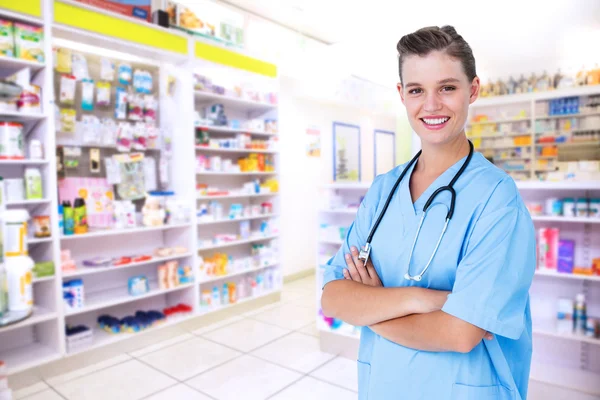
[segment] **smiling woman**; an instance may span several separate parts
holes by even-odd
[[[403,37],[398,44],[400,81],[397,87],[412,127],[421,140],[422,149],[410,162],[376,178],[364,199],[342,247],[327,265],[322,300],[323,313],[362,327],[358,364],[359,380],[359,399],[436,399],[521,400],[526,398],[531,355],[531,320],[528,294],[535,268],[535,239],[533,223],[512,179],[474,150],[464,133],[469,107],[478,97],[480,84],[471,48],[452,26],[424,28]]]

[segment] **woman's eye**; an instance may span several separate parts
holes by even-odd
[[[455,89],[455,87],[450,86],[446,86],[442,88],[442,91],[454,91]]]
[[[420,89],[411,89],[410,91],[409,89],[409,94],[418,94],[422,92],[422,90]]]

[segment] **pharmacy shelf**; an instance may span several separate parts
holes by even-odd
[[[533,158],[528,156],[527,156],[524,156],[520,157],[514,157],[496,158],[494,156],[493,160],[494,162],[513,161],[525,161],[530,160]]]
[[[114,149],[116,150],[118,148],[116,144],[109,144],[87,143],[75,143],[61,140],[57,140],[56,145],[58,147],[62,146],[63,147],[74,147],[91,148]],[[143,150],[137,150],[132,148],[130,152],[118,152],[123,154],[136,153],[140,152],[142,153],[148,151],[159,151],[162,149],[156,148],[147,148]],[[59,134],[68,135],[72,135],[71,133],[67,133],[57,132],[57,136]]]
[[[249,239],[239,240],[213,245],[208,246],[198,247],[197,251],[204,251],[234,246],[244,244],[257,242],[274,239],[280,236],[278,235],[268,235],[270,236],[254,237]]]
[[[566,118],[583,118],[589,116],[591,116],[600,115],[600,112],[591,112],[589,113],[576,113],[572,114],[554,115],[550,115],[538,116],[537,115],[536,120],[559,119]]]
[[[0,119],[6,119],[14,121],[22,121],[26,122],[33,121],[38,121],[46,118],[46,114],[41,113],[21,112],[15,111],[0,111]]]
[[[28,199],[30,200],[11,201],[7,201],[6,206],[19,206],[36,205],[49,203],[51,201],[48,199]]]
[[[557,329],[556,323],[553,321],[545,321],[541,322],[535,322],[532,329],[533,333],[538,335],[556,338],[559,339],[584,343],[600,346],[600,339],[570,332],[568,333],[559,333]]]
[[[598,85],[593,86],[579,86],[554,90],[550,91],[525,93],[479,98],[472,105],[472,107],[484,107],[519,104],[534,101],[544,101],[558,98],[580,96],[584,96],[600,94],[600,89]]]
[[[600,381],[597,373],[592,372],[577,368],[567,368],[534,361],[531,365],[530,379],[540,382],[546,383],[550,385],[557,385],[571,389],[577,392],[582,392],[590,394],[594,396],[600,396]]]
[[[250,194],[238,194],[216,195],[205,195],[196,197],[199,200],[204,200],[227,199],[251,198],[273,196],[277,196],[280,194],[277,192],[268,192],[270,193]]]
[[[249,273],[263,270],[267,268],[273,267],[279,265],[279,263],[273,263],[271,264],[236,272],[218,276],[204,277],[206,278],[200,280],[199,283],[200,285],[213,282],[218,281],[225,279],[229,279],[238,276],[244,275]]]
[[[544,136],[553,137],[557,136],[568,135],[574,133],[585,132],[596,131],[600,131],[600,127],[599,127],[595,129],[575,129],[564,131],[552,131],[536,132],[535,135],[538,136]]]
[[[469,134],[468,137],[470,139],[474,138],[491,139],[497,139],[511,137],[532,136],[530,132],[525,133],[521,133],[513,132],[509,133],[495,132],[496,133],[476,134]]]
[[[52,237],[47,237],[45,238],[28,238],[27,241],[28,245],[38,244],[45,243],[49,243],[53,241]]]
[[[142,227],[119,229],[111,229],[92,231],[84,234],[66,235],[61,235],[61,241],[70,241],[80,239],[94,238],[106,236],[111,236],[127,234],[133,234],[168,230],[173,229],[177,229],[189,227],[191,226],[190,222],[185,224],[180,224],[164,225],[152,227]]]
[[[553,222],[577,223],[581,223],[600,224],[600,218],[578,217],[551,216],[532,216],[532,220],[536,221]]]
[[[236,97],[201,91],[195,91],[195,97],[197,101],[205,102],[208,101],[216,101],[224,105],[226,110],[228,106],[236,108],[243,108],[257,110],[261,110],[265,111],[270,110],[277,108],[277,105],[263,102],[259,102]]]
[[[55,279],[55,275],[50,275],[52,276],[40,277],[41,278],[35,277],[33,278],[33,282],[34,284],[38,283],[49,282],[47,281],[52,281]]]
[[[478,146],[477,145],[476,150],[484,149],[485,150],[501,150],[505,149],[522,148],[529,147],[533,146],[531,144],[521,145],[512,144],[510,145],[504,145],[484,146]]]
[[[0,160],[0,166],[3,165],[44,165],[48,164],[48,160],[38,160],[17,159],[13,160]]]
[[[321,322],[317,323],[317,327],[318,331],[323,332],[329,333],[346,337],[354,339],[360,339],[360,333],[355,333],[346,329],[341,329],[335,330],[328,328],[330,327],[323,326]]]
[[[43,364],[57,360],[61,358],[61,354],[55,349],[39,343],[33,343],[20,347],[11,349],[0,353],[0,359],[4,361],[7,366],[9,374],[15,374],[33,367],[37,367]]]
[[[535,271],[535,275],[556,278],[560,279],[577,280],[591,281],[600,282],[600,276],[588,275],[583,275],[568,273],[562,273],[554,270],[538,269]]]
[[[322,188],[326,189],[343,190],[366,190],[370,188],[373,182],[365,182],[349,183],[345,183],[341,182],[339,183],[331,183],[322,185]]]
[[[323,244],[334,245],[342,245],[344,241],[340,240],[320,239],[319,239],[319,243]]]
[[[115,343],[148,333],[153,332],[187,321],[196,316],[193,312],[185,315],[174,317],[170,317],[164,322],[152,327],[136,333],[121,333],[117,334],[109,333],[98,327],[97,326],[92,329],[93,333],[93,339],[90,345],[76,349],[67,353],[69,356],[72,355],[81,353],[92,350]]]
[[[217,220],[198,221],[197,225],[209,225],[220,224],[224,223],[241,221],[261,219],[278,217],[278,214],[274,214],[272,213],[270,214],[265,214],[254,216],[245,217],[237,218],[225,218]]]
[[[209,176],[213,175],[222,176],[244,176],[265,175],[277,175],[278,173],[277,171],[269,172],[223,172],[207,171],[203,171],[201,172],[196,172],[197,177],[198,176]]]
[[[200,146],[196,146],[196,150],[204,152],[223,153],[252,153],[273,154],[277,154],[278,152],[274,150],[250,149],[223,148],[219,148]]]
[[[45,63],[40,63],[36,61],[32,61],[10,57],[4,56],[0,56],[0,70],[8,76],[13,74],[25,68],[28,68],[34,72],[40,70],[45,67]],[[4,15],[5,11],[2,11],[2,15]]]
[[[489,125],[493,124],[508,123],[514,123],[526,121],[530,121],[532,119],[528,117],[525,118],[517,118],[499,119],[494,121],[472,122],[468,122],[467,125],[474,126]]]
[[[351,215],[353,216],[357,214],[358,210],[357,208],[355,209],[350,208],[348,209],[322,209],[318,211],[322,213],[339,214]]]
[[[197,126],[196,129],[206,130],[210,132],[219,133],[245,133],[258,136],[276,136],[277,133],[262,131],[258,131],[248,130],[240,128],[235,128],[215,126]]]
[[[600,182],[596,181],[533,181],[517,181],[516,184],[518,189],[527,190],[600,190]]]
[[[81,267],[71,271],[63,271],[62,275],[63,279],[79,276],[82,276],[107,272],[118,271],[125,269],[146,265],[180,259],[193,256],[194,254],[190,252],[179,254],[175,254],[165,257],[154,257],[150,260],[139,262],[133,262],[125,265],[100,267]]]
[[[133,296],[128,294],[126,286],[94,293],[86,293],[85,298],[85,306],[79,309],[65,311],[65,316],[68,317],[106,308],[137,301],[143,299],[158,296],[192,287],[194,283],[189,283],[177,286],[178,287],[163,290],[157,289],[157,283],[153,282],[150,282],[150,291],[144,294]]]
[[[6,327],[0,327],[0,334],[9,331],[21,328],[38,324],[44,322],[52,320],[57,318],[57,313],[46,309],[42,307],[34,306],[32,315],[28,318],[17,323],[5,326]]]
[[[239,299],[234,303],[223,305],[216,307],[208,309],[205,308],[200,311],[201,315],[204,315],[218,312],[232,307],[265,297],[266,297],[275,293],[281,292],[281,287],[276,289],[267,291],[259,294],[255,296],[249,296],[243,299]]]

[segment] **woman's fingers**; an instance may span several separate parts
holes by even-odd
[[[363,283],[362,282],[362,280],[353,260],[351,254],[346,254],[345,259],[348,267],[348,271],[352,280]]]
[[[370,279],[369,275],[365,266],[363,262],[358,258],[359,254],[359,252],[357,248],[353,246],[352,246],[350,250],[351,250],[352,258],[354,262],[354,264],[357,269],[363,283],[367,283]]]

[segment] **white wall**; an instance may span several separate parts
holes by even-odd
[[[361,129],[361,159],[362,181],[369,181],[373,179],[374,160],[373,155],[373,129],[396,130],[396,120],[393,115],[383,116],[376,116],[366,111],[298,96],[297,82],[283,76],[281,83],[279,117],[281,171],[280,176],[282,213],[280,219],[283,272],[287,275],[315,267],[317,248],[316,240],[318,231],[319,185],[332,182],[332,125],[334,121],[358,125]],[[311,126],[321,129],[321,158],[309,158],[306,153],[306,129]]]

